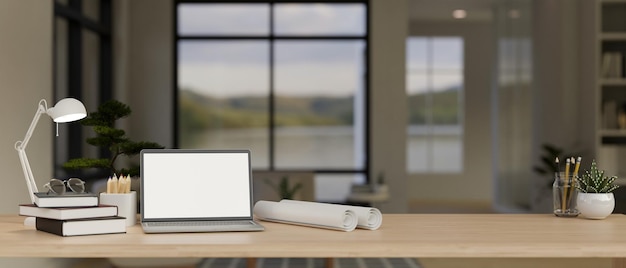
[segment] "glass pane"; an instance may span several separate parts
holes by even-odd
[[[82,1],[82,10],[84,15],[89,18],[95,21],[99,21],[100,16],[99,11],[100,13],[100,0],[89,0],[87,1]]]
[[[427,75],[423,73],[414,74],[410,72],[407,76],[407,89],[408,109],[409,111],[407,133],[408,142],[407,157],[407,167],[409,172],[424,172],[428,169],[430,161],[428,157],[430,149],[429,141],[430,137],[429,132],[430,130],[428,125],[430,121],[430,97],[427,79]]]
[[[98,93],[101,90],[99,85],[100,81],[100,45],[99,36],[88,30],[82,30],[82,72],[82,77],[81,100],[85,106],[88,112],[96,111],[99,101]],[[99,148],[85,144],[82,148],[82,157],[91,157],[95,158],[99,157]],[[95,137],[95,134],[91,128],[82,128],[84,138]]]
[[[55,92],[56,96],[67,96],[68,92],[68,25],[66,19],[55,17],[55,31],[54,35],[55,49],[54,53],[55,53],[54,61],[55,66],[54,70],[55,80]],[[55,145],[55,167],[60,167],[64,163],[68,160],[68,154],[69,142],[66,134],[54,139]],[[68,133],[68,126],[71,124],[59,124],[59,133]],[[63,169],[55,168],[55,176],[59,177],[65,174],[60,174]],[[49,102],[48,105],[54,105],[54,103]]]
[[[265,168],[269,167],[268,130],[269,60],[269,45],[267,41],[180,41],[179,46],[178,79],[179,109],[178,128],[180,132],[180,148],[235,149],[252,149],[253,168]]]
[[[219,4],[197,3],[184,3],[178,5],[178,34],[183,35],[264,35],[269,34],[269,4]]]
[[[463,124],[462,120],[463,86],[463,38],[451,37],[417,37],[407,39],[407,90],[409,117],[407,133],[407,170],[412,173],[425,172],[443,173],[454,172],[461,172],[463,167]]]
[[[460,112],[459,101],[461,96],[462,84],[460,76],[442,75],[438,75],[434,74],[432,78],[434,89],[432,93],[432,123],[435,125],[452,125],[461,123],[459,118]]]
[[[407,45],[407,68],[408,72],[412,73],[416,71],[425,71],[428,65],[428,55],[427,44],[428,46],[427,38],[412,37],[408,38]]]
[[[366,21],[365,23],[366,12],[364,4],[326,4],[320,3],[310,4],[291,3],[287,4],[276,4],[275,9],[274,31],[278,35],[364,35],[366,31]]]
[[[462,38],[452,37],[441,37],[432,39],[432,45],[433,69],[442,69],[463,70],[463,42]]]
[[[408,119],[410,125],[426,125],[430,120],[429,110],[430,97],[427,78],[427,75],[423,74],[409,74],[407,77],[407,93],[409,114]]]
[[[364,128],[363,115],[355,114],[355,107],[364,107],[363,86],[364,69],[363,60],[364,43],[360,41],[277,41],[275,53],[276,141],[276,168],[363,168],[363,160],[357,157],[364,155],[362,135]]]
[[[463,171],[463,150],[462,127],[458,125],[456,126],[450,126],[444,127],[440,126],[434,127],[434,133],[432,144],[433,148],[432,161],[433,165],[432,168],[432,172],[443,173],[458,173]]]
[[[99,81],[100,83],[100,68],[99,64],[100,54],[100,45],[99,36],[88,30],[82,30],[82,40],[83,38],[82,47],[82,78],[81,101],[88,107],[97,107],[99,98],[98,93],[100,90]]]
[[[55,75],[56,89],[57,95],[62,96],[67,94],[68,90],[68,41],[68,27],[67,20],[59,17],[55,17],[55,34],[54,36],[56,45],[55,48]]]

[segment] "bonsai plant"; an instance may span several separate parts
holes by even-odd
[[[579,192],[577,198],[577,205],[581,216],[592,219],[604,219],[613,212],[615,204],[614,196],[612,192],[620,186],[613,183],[618,178],[615,176],[608,177],[604,175],[605,171],[598,170],[597,165],[594,159],[588,172],[587,170],[576,186]]]
[[[62,165],[66,169],[86,169],[91,168],[104,169],[108,170],[110,174],[137,176],[140,171],[138,166],[124,167],[120,167],[116,165],[116,161],[122,156],[131,157],[139,154],[142,149],[155,148],[165,148],[158,143],[145,141],[133,141],[128,138],[124,130],[115,127],[115,122],[120,119],[128,116],[132,113],[129,106],[116,100],[110,100],[100,105],[97,111],[89,114],[88,117],[81,121],[82,125],[92,127],[97,136],[85,139],[88,144],[108,150],[111,154],[106,158],[81,158],[71,159]]]

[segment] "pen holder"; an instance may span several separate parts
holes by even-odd
[[[118,216],[126,218],[126,225],[131,226],[136,224],[137,204],[137,199],[135,190],[128,193],[100,193],[99,203],[106,205],[113,205],[118,207]]]
[[[577,196],[578,192],[576,188],[578,181],[578,177],[570,174],[566,177],[564,173],[555,173],[555,179],[553,185],[553,211],[556,216],[563,217],[575,217],[579,215],[579,212],[577,208]]]

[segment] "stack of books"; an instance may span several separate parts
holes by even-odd
[[[35,204],[23,204],[19,205],[19,215],[26,216],[35,217],[35,226],[37,230],[46,232],[62,236],[72,236],[101,234],[122,233],[126,233],[126,223],[125,218],[118,216],[118,209],[116,206],[104,205],[99,204],[98,200],[98,196],[92,193],[67,193],[63,195],[52,195],[45,193],[35,193]]]

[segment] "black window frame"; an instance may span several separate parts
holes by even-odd
[[[55,0],[50,0],[54,2],[53,31],[54,40],[53,45],[53,95],[54,101],[49,103],[54,106],[54,102],[62,98],[71,97],[81,100],[84,90],[92,90],[83,88],[83,65],[83,30],[88,30],[96,35],[99,43],[98,68],[98,86],[97,90],[98,104],[113,99],[113,60],[112,27],[112,0],[99,0],[98,21],[84,14],[83,9],[83,0],[69,0],[65,3],[61,3]],[[53,164],[54,168],[54,174],[56,178],[66,178],[72,176],[78,176],[83,179],[101,178],[106,174],[99,172],[88,172],[81,170],[66,171],[59,162],[74,158],[83,157],[84,140],[81,124],[74,124],[68,124],[68,133],[54,138],[77,142],[67,142],[67,155],[60,155],[58,142],[53,142],[54,156]],[[56,82],[57,76],[57,32],[57,18],[63,18],[67,23],[67,88],[59,89]],[[111,153],[102,148],[99,152],[100,157],[107,157]]]
[[[177,149],[179,142],[178,115],[179,111],[178,98],[179,91],[178,86],[178,42],[184,40],[267,40],[270,44],[269,60],[270,70],[269,117],[269,165],[269,169],[257,169],[264,171],[289,172],[311,171],[316,174],[339,175],[359,174],[365,178],[365,182],[369,184],[371,171],[370,157],[371,153],[370,138],[370,77],[371,15],[369,0],[340,0],[336,1],[330,0],[303,0],[299,1],[289,0],[271,0],[267,1],[241,0],[222,1],[202,0],[175,0],[173,4],[173,83],[172,87],[173,91],[174,123],[173,144]],[[364,148],[365,154],[363,168],[351,169],[307,169],[286,168],[275,169],[275,124],[274,120],[275,110],[275,103],[273,75],[274,70],[273,63],[273,41],[278,40],[356,40],[361,39],[365,41],[364,64],[365,68],[364,87],[364,132]],[[266,3],[270,5],[270,34],[261,36],[257,35],[200,35],[186,36],[178,34],[178,5],[187,3],[232,4],[253,4]],[[273,5],[286,3],[301,4],[313,3],[336,4],[352,4],[356,3],[365,5],[365,24],[366,29],[364,35],[285,35],[275,36],[272,26],[273,20]]]

